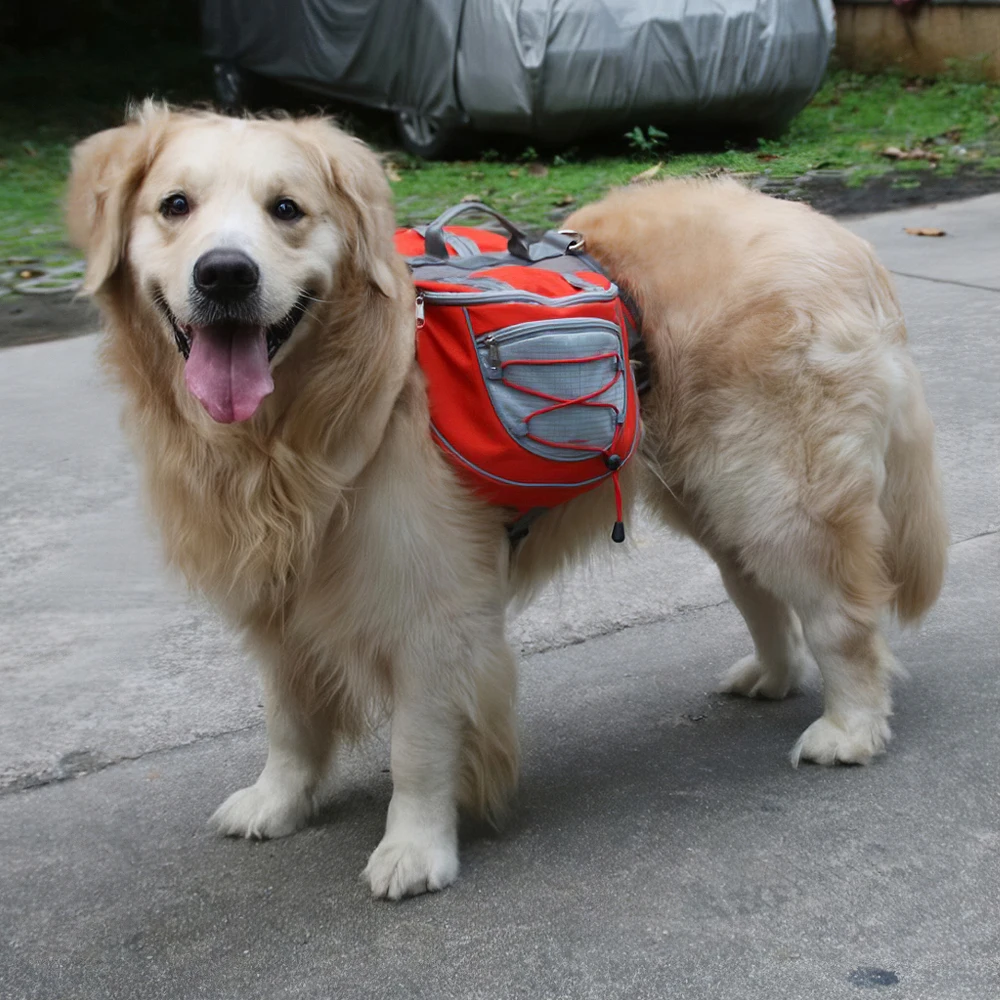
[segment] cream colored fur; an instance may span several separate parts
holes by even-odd
[[[511,562],[501,513],[466,490],[430,439],[424,379],[414,362],[413,291],[393,248],[391,199],[378,162],[366,148],[321,120],[239,120],[146,105],[127,126],[89,138],[76,149],[69,193],[69,227],[88,255],[87,284],[106,316],[105,362],[125,389],[125,424],[144,465],[146,489],[170,561],[243,632],[264,676],[270,749],[259,781],[229,797],[212,818],[222,833],[255,837],[284,836],[306,824],[338,746],[387,713],[391,718],[392,795],[385,834],[364,871],[375,895],[393,898],[445,887],[457,876],[457,808],[495,816],[517,781],[516,661],[504,637],[505,608],[607,537],[612,500],[604,487],[544,516]],[[729,182],[669,182],[620,192],[575,214],[567,223],[641,304],[655,384],[643,403],[644,456],[623,475],[627,507],[641,494],[669,525],[696,538],[718,560],[728,592],[747,619],[756,650],[726,675],[724,691],[781,698],[795,688],[815,657],[824,680],[826,709],[793,749],[793,760],[865,762],[886,746],[893,660],[879,632],[879,614],[890,605],[907,621],[929,609],[941,585],[947,538],[933,453],[932,428],[889,279],[865,243],[810,209],[766,199]],[[269,316],[279,317],[306,287],[315,296],[306,316],[272,364],[275,390],[245,424],[216,425],[185,389],[182,359],[152,296],[159,287],[175,315],[184,317],[194,259],[221,239],[235,241],[259,264]],[[295,226],[274,225],[265,208],[279,194],[296,198],[306,214]],[[195,207],[182,223],[164,221],[156,207],[175,190],[185,190]]]

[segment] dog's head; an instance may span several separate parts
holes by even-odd
[[[147,103],[127,125],[88,138],[75,149],[67,203],[70,234],[87,252],[86,290],[99,294],[120,287],[123,271],[128,289],[183,360],[185,385],[214,420],[223,423],[249,420],[274,387],[275,367],[317,324],[317,318],[349,300],[401,296],[400,273],[393,265],[392,220],[388,190],[378,159],[360,143],[323,120],[249,120],[195,112],[178,112]]]

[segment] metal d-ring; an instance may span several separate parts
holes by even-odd
[[[567,250],[571,252],[579,252],[583,250],[585,246],[585,237],[580,233],[573,230],[564,229],[557,232],[561,235],[574,238],[572,242],[567,246]]]

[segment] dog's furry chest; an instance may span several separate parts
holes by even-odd
[[[310,574],[320,540],[341,494],[326,479],[321,463],[308,461],[288,450],[247,447],[220,449],[195,439],[184,442],[162,442],[156,449],[146,443],[146,475],[149,498],[158,521],[168,562],[180,570],[192,586],[202,591],[238,620],[286,615],[295,590]]]

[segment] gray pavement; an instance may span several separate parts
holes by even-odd
[[[256,777],[265,749],[258,685],[233,636],[162,570],[137,498],[136,477],[117,424],[117,402],[95,371],[93,337],[0,351],[0,906],[0,999],[26,998],[660,998],[834,998],[882,993],[898,1000],[992,1000],[1000,994],[1000,296],[1000,196],[853,220],[894,272],[938,427],[954,538],[946,593],[921,630],[892,637],[911,678],[899,685],[891,753],[866,769],[790,769],[785,754],[820,708],[817,690],[781,704],[746,703],[710,695],[715,676],[750,645],[710,563],[689,544],[642,524],[632,556],[567,579],[512,624],[524,658],[521,702],[524,760],[522,787],[502,831],[466,830],[459,883],[445,893],[397,905],[372,902],[357,875],[380,835],[389,794],[386,741],[378,738],[349,757],[321,820],[290,840],[261,844],[217,840],[204,822],[225,794]],[[944,240],[905,236],[906,225],[940,226]]]

